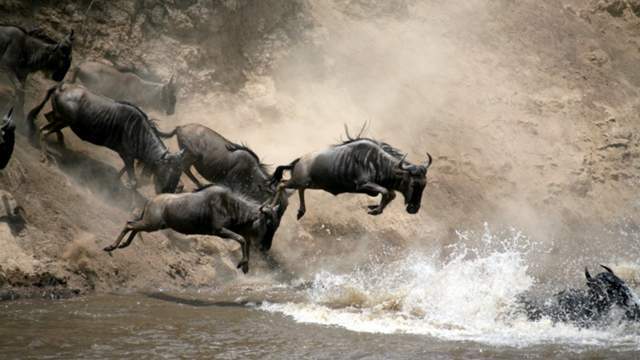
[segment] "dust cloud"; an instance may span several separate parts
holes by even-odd
[[[583,107],[593,107],[584,99],[592,84],[579,82],[577,74],[591,66],[576,58],[576,36],[594,36],[579,19],[566,22],[567,8],[546,4],[534,5],[479,1],[448,3],[408,1],[337,1],[308,2],[304,9],[315,26],[285,52],[275,54],[272,74],[249,74],[247,83],[237,94],[209,94],[180,104],[179,123],[199,122],[206,124],[233,140],[249,144],[271,165],[285,164],[298,157],[340,141],[345,123],[354,134],[364,123],[369,124],[365,135],[389,142],[409,154],[410,162],[423,162],[427,151],[435,157],[421,211],[416,217],[404,213],[400,196],[381,217],[369,217],[363,208],[376,200],[352,194],[336,197],[316,191],[308,192],[309,209],[303,222],[295,223],[296,196],[275,243],[275,253],[293,263],[306,259],[300,268],[309,269],[309,264],[346,268],[378,256],[399,256],[415,250],[446,254],[450,245],[466,241],[470,247],[478,243],[486,223],[500,233],[515,227],[540,245],[531,254],[536,263],[531,269],[540,276],[575,278],[580,268],[594,262],[615,262],[630,255],[629,238],[603,239],[625,214],[625,209],[608,205],[620,201],[618,195],[599,200],[596,190],[585,196],[584,187],[594,187],[584,165],[598,139],[591,122],[602,115],[599,109],[586,113]],[[609,240],[618,243],[603,257],[602,245]],[[537,16],[536,11],[557,12],[550,20]],[[460,231],[473,231],[477,236],[459,237]]]

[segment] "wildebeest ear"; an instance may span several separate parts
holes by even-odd
[[[588,281],[594,280],[593,279],[589,272],[587,267],[585,267],[585,276]]]
[[[611,268],[608,267],[604,265],[600,264],[600,266],[606,270],[608,272],[615,275]]]

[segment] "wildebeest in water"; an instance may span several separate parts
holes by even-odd
[[[359,135],[352,139],[347,132],[347,140],[324,150],[306,155],[295,160],[288,165],[277,167],[272,179],[273,183],[281,181],[285,170],[291,170],[291,178],[282,182],[279,186],[280,191],[287,189],[298,189],[300,204],[297,216],[299,220],[306,212],[304,193],[305,189],[321,189],[335,195],[343,193],[360,193],[372,196],[382,195],[380,204],[369,206],[368,213],[374,215],[381,214],[386,206],[395,198],[395,190],[403,193],[407,213],[414,214],[419,211],[423,192],[427,183],[427,171],[432,162],[431,156],[427,152],[427,159],[423,164],[415,165],[406,161],[406,155],[386,143],[367,138],[363,138]]]
[[[14,149],[15,141],[15,126],[12,115],[13,109],[10,109],[8,113],[4,117],[0,123],[0,170],[6,167],[10,159]]]
[[[0,70],[6,71],[14,84],[16,92],[15,112],[18,119],[22,121],[24,109],[24,89],[28,75],[38,71],[49,73],[53,81],[62,81],[72,62],[72,45],[74,37],[73,30],[65,37],[61,41],[57,42],[45,35],[40,30],[26,31],[18,26],[0,26]],[[36,129],[30,128],[31,133]]]
[[[52,111],[44,115],[50,123],[42,127],[40,136],[43,158],[47,158],[46,136],[55,132],[59,132],[67,126],[80,138],[93,144],[107,147],[117,152],[124,162],[124,166],[120,172],[120,176],[127,172],[131,186],[134,190],[137,184],[134,172],[134,161],[138,159],[154,176],[156,193],[175,192],[182,170],[183,152],[171,154],[156,132],[155,125],[148,118],[144,112],[134,105],[113,100],[90,92],[82,86],[62,83],[49,89],[44,100],[29,113],[27,120],[32,123],[49,98],[51,98]]]
[[[529,319],[536,320],[547,317],[556,322],[570,322],[585,327],[596,325],[600,322],[605,320],[614,308],[621,309],[624,320],[640,321],[640,305],[637,301],[636,297],[626,283],[615,274],[608,266],[600,265],[605,271],[593,277],[585,267],[585,273],[587,289],[572,289],[564,290],[554,295],[551,300],[541,303],[531,300],[522,298],[520,301]]]
[[[256,240],[263,242],[271,241],[279,225],[278,205],[270,204],[260,204],[223,186],[209,185],[192,193],[166,194],[159,195],[147,202],[141,215],[135,219],[128,221],[115,242],[103,250],[110,252],[118,248],[124,248],[130,245],[136,235],[140,232],[150,232],[165,229],[171,229],[184,234],[216,235],[222,238],[236,240],[242,246],[242,258],[237,267],[247,274],[251,241]],[[128,240],[122,241],[129,232]]]
[[[192,165],[207,181],[226,186],[236,192],[244,195],[257,202],[262,203],[274,198],[276,194],[276,186],[270,182],[271,177],[266,168],[261,162],[257,154],[248,147],[232,142],[213,130],[205,126],[197,124],[190,124],[177,127],[169,133],[158,132],[161,137],[168,138],[176,135],[180,149],[184,151],[185,159],[183,165],[185,174],[199,187],[203,186],[193,173],[191,169]],[[279,217],[283,214],[288,204],[287,196],[278,196],[276,202],[279,206]],[[265,251],[271,248],[270,238],[268,243],[261,243],[261,249]]]
[[[166,83],[160,83],[144,80],[135,74],[130,72],[122,72],[113,66],[99,62],[91,61],[87,61],[82,63],[72,70],[69,81],[74,82],[78,80],[93,93],[103,95],[116,100],[121,100],[133,103],[141,107],[163,111],[168,115],[172,115],[175,111],[177,87],[174,76]]]

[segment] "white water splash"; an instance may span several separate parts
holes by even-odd
[[[521,346],[554,343],[575,344],[581,346],[620,346],[626,349],[640,349],[640,328],[634,324],[622,324],[603,329],[581,329],[567,324],[553,324],[550,320],[528,321],[525,316],[514,312],[517,296],[534,286],[534,279],[527,273],[526,248],[532,246],[521,234],[514,232],[509,239],[498,239],[487,230],[480,240],[482,246],[472,251],[459,245],[442,265],[430,255],[412,255],[403,260],[387,264],[374,263],[357,269],[349,274],[336,274],[324,271],[316,274],[311,286],[307,291],[307,302],[278,304],[265,302],[260,308],[266,311],[285,314],[300,322],[337,326],[361,332],[422,334],[448,340],[470,340],[494,345]]]

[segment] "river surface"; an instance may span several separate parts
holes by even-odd
[[[375,263],[341,274],[319,271],[311,279],[285,282],[254,276],[246,276],[223,287],[181,292],[154,291],[147,293],[127,293],[96,295],[58,301],[24,300],[0,304],[0,359],[54,358],[58,359],[161,358],[274,359],[487,359],[558,358],[563,359],[640,358],[640,325],[616,321],[603,328],[582,329],[545,320],[532,322],[512,311],[513,302],[518,294],[531,288],[535,282],[528,274],[527,266],[519,252],[504,250],[471,257],[461,254],[440,265],[428,257],[415,256],[384,264]]]

